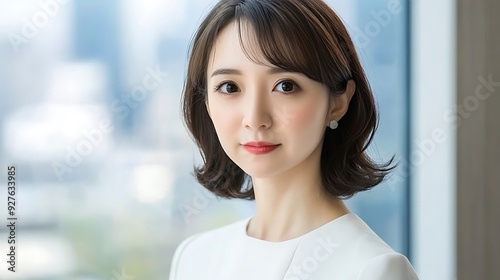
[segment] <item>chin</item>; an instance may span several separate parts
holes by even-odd
[[[267,178],[275,176],[280,173],[284,171],[285,170],[279,170],[276,168],[276,164],[266,165],[267,164],[257,163],[246,163],[245,166],[240,166],[244,172],[253,178]]]

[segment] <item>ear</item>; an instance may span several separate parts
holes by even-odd
[[[330,123],[331,120],[339,121],[346,113],[348,109],[351,100],[356,90],[356,86],[355,82],[351,78],[347,83],[346,89],[344,93],[340,94],[330,95],[330,103],[328,116],[326,126]]]

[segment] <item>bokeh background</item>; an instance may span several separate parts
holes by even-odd
[[[183,239],[192,234],[224,225],[254,215],[254,202],[219,199],[205,191],[192,177],[192,166],[201,164],[201,156],[181,121],[180,102],[190,41],[198,25],[215,0],[26,0],[14,1],[0,0],[0,149],[2,172],[1,178],[5,181],[6,165],[13,164],[17,169],[17,273],[8,272],[4,258],[7,251],[7,229],[0,226],[0,279],[75,280],[167,279],[174,250]],[[369,152],[376,160],[385,161],[394,155],[401,165],[388,181],[347,201],[350,208],[361,217],[392,247],[412,259],[409,155],[410,145],[410,17],[408,0],[328,0],[329,4],[340,14],[352,35],[376,97],[380,111],[380,126]],[[2,186],[0,196],[0,223],[7,222],[7,190]]]

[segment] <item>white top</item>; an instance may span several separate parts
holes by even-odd
[[[286,280],[319,280],[323,279],[346,280],[413,280],[418,278],[414,270],[406,257],[396,252],[374,233],[365,222],[354,213],[348,213],[325,224],[318,228],[299,237],[281,242],[271,242],[248,236],[246,230],[250,217],[220,228],[196,234],[184,240],[175,251],[170,272],[170,280]]]

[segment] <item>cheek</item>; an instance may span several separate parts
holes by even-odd
[[[294,121],[291,122],[292,128],[294,130],[298,130],[305,134],[312,133],[316,134],[318,130],[322,127],[325,120],[326,113],[321,105],[316,102],[312,102],[308,104],[305,104],[296,110],[295,109],[294,116],[295,116]]]
[[[217,133],[221,142],[224,142],[224,139],[231,135],[235,135],[235,129],[237,129],[237,117],[235,114],[234,110],[228,109],[226,105],[223,109],[217,104],[213,104],[210,107],[211,114],[211,118]]]

